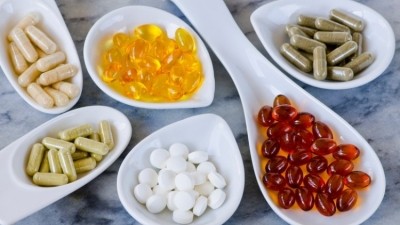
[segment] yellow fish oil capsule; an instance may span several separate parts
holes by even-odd
[[[51,86],[55,89],[61,91],[67,95],[70,99],[72,99],[79,95],[80,91],[80,88],[75,84],[69,82],[61,81],[56,83],[55,83]]]
[[[60,51],[59,51],[49,55],[47,55],[41,58],[36,62],[36,66],[39,71],[44,72],[54,68],[65,61],[66,59],[64,52]]]
[[[345,59],[350,56],[356,52],[358,47],[356,42],[352,41],[348,41],[332,51],[328,54],[327,55],[327,61],[328,65],[336,65],[341,62]]]
[[[31,63],[35,62],[38,58],[38,54],[35,48],[27,36],[21,28],[14,28],[11,33],[11,35],[12,39],[26,60],[27,61]]]
[[[48,152],[46,149],[44,153],[43,159],[40,166],[39,172],[43,172],[45,173],[50,172],[48,157]]]
[[[30,13],[20,20],[14,28],[19,28],[23,30],[28,26],[31,25],[36,25],[40,20],[40,14],[36,12],[32,12]],[[12,41],[12,36],[10,31],[10,34],[8,36],[8,40]]]
[[[84,151],[85,151],[102,155],[106,155],[109,151],[109,147],[104,143],[95,141],[87,138],[81,137],[77,137],[74,142],[77,149]]]
[[[100,122],[99,127],[99,133],[101,142],[105,143],[109,148],[110,150],[114,147],[114,143],[112,131],[111,126],[109,122],[105,120],[104,120]]]
[[[182,28],[178,28],[175,32],[175,39],[178,45],[183,51],[194,52],[196,51],[196,44],[195,40],[191,34],[186,30]]]
[[[17,74],[20,74],[24,72],[28,67],[28,65],[24,57],[14,42],[11,42],[9,45],[9,53],[14,69]]]
[[[299,69],[304,72],[310,72],[312,69],[312,65],[311,61],[304,56],[298,51],[289,44],[287,43],[286,43],[282,45],[280,49],[280,53],[290,62]]]
[[[78,150],[73,153],[71,155],[74,161],[81,159],[86,158],[90,155],[88,154],[90,153],[83,151]]]
[[[81,125],[64,130],[58,133],[58,137],[63,140],[67,141],[71,141],[78,137],[83,137],[88,136],[94,133],[94,129],[93,129],[92,125],[88,124],[85,124]]]
[[[350,32],[350,30],[348,27],[333,21],[327,19],[321,18],[317,18],[315,21],[316,28],[319,30],[324,31],[337,31],[346,32]]]
[[[50,108],[54,106],[54,101],[43,89],[39,84],[35,83],[32,83],[28,85],[27,90],[28,94],[40,105],[45,108]]]
[[[59,186],[64,185],[68,183],[68,176],[64,174],[52,173],[45,173],[37,172],[39,173],[35,173],[33,177],[33,183],[40,186],[49,186],[47,187],[55,186]]]
[[[327,75],[327,68],[326,53],[325,48],[319,46],[314,49],[313,54],[314,59],[313,60],[313,72],[314,78],[318,80],[322,80],[326,79]]]
[[[40,75],[41,74],[40,71],[38,71],[36,67],[36,63],[33,63],[19,76],[17,80],[19,85],[22,87],[26,87],[37,79]]]
[[[301,26],[309,27],[314,29],[316,28],[315,23],[316,17],[309,16],[305,15],[299,15],[297,20],[297,24]]]
[[[55,106],[60,107],[67,105],[69,103],[69,99],[67,95],[62,92],[57,90],[50,87],[45,87],[43,88],[46,93],[53,98],[55,105]]]
[[[73,153],[76,151],[76,148],[74,144],[63,140],[50,137],[46,137],[42,139],[42,144],[48,148],[48,149],[55,148],[61,150],[67,150]]]
[[[300,35],[306,37],[310,37],[305,33],[298,27],[292,27],[288,30],[287,34],[288,33],[289,38],[290,38],[295,35],[298,34],[296,35]]]
[[[337,9],[332,9],[330,12],[330,19],[334,21],[338,22],[345,25],[355,31],[359,32],[363,30],[364,28],[364,24],[362,20],[356,18],[356,17],[344,12]]]
[[[77,178],[77,174],[74,165],[73,160],[71,154],[71,152],[66,150],[59,150],[58,153],[58,155],[61,167],[64,174],[67,175],[69,183],[70,182],[75,181]]]
[[[348,81],[352,79],[353,79],[354,75],[353,71],[349,68],[341,67],[328,67],[327,72],[327,78],[331,80],[340,81]]]
[[[49,55],[55,53],[57,49],[57,46],[54,41],[49,38],[45,33],[33,25],[30,25],[25,28],[26,35],[27,34],[32,42],[45,53]]]
[[[326,46],[325,44],[315,40],[299,35],[295,35],[290,38],[290,44],[295,47],[309,53],[312,53],[314,48],[318,46],[320,46],[326,48]]]
[[[351,61],[343,66],[344,67],[349,68],[352,70],[354,74],[356,74],[368,67],[374,60],[374,56],[369,52],[365,52],[355,58]]]
[[[90,171],[96,167],[96,160],[90,157],[82,159],[75,161],[74,162],[74,166],[77,173],[78,174]]]
[[[350,33],[346,32],[333,32],[327,31],[329,32],[323,31],[319,31],[314,34],[314,39],[324,43],[327,44],[342,44],[348,41],[350,41],[352,40],[352,36]]]
[[[37,172],[39,171],[40,167],[43,157],[45,150],[44,146],[42,144],[38,143],[34,144],[30,152],[30,153],[26,169],[26,173],[30,176],[32,176]]]
[[[77,71],[76,67],[70,64],[65,64],[57,67],[53,69],[41,74],[37,80],[38,83],[45,86],[53,84],[58,82],[72,77],[76,75]]]
[[[357,51],[354,53],[351,59],[353,59],[362,54],[363,50],[363,35],[361,33],[355,32],[352,35],[352,40],[356,42],[358,47]]]
[[[55,149],[53,148],[48,151],[48,157],[50,172],[53,173],[62,173],[62,171],[60,163],[58,156],[58,151]]]

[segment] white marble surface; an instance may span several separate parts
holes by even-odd
[[[133,128],[133,136],[127,148],[117,161],[102,174],[91,182],[64,198],[18,222],[17,224],[138,224],[123,208],[118,198],[116,187],[117,172],[122,161],[128,152],[142,139],[154,131],[166,125],[192,115],[203,113],[215,113],[225,118],[234,133],[242,154],[246,173],[246,181],[243,199],[237,210],[225,224],[287,224],[271,210],[258,189],[252,168],[245,125],[240,99],[231,78],[216,57],[212,54],[215,71],[216,85],[215,99],[210,107],[196,109],[162,110],[152,110],[131,107],[115,101],[99,90],[84,69],[84,88],[82,96],[74,108],[92,105],[106,105],[116,108],[128,116]],[[373,216],[363,224],[397,224],[400,219],[399,209],[400,193],[399,187],[400,179],[398,171],[400,159],[399,155],[400,111],[400,84],[399,69],[400,53],[396,47],[394,59],[382,76],[364,86],[348,90],[335,91],[318,89],[298,82],[302,87],[331,108],[357,129],[372,146],[382,162],[385,171],[387,182],[386,193],[381,205]],[[83,66],[84,64],[82,55],[85,38],[90,28],[99,17],[112,10],[127,5],[147,5],[164,9],[183,18],[182,14],[172,2],[163,0],[56,0],[57,3],[75,42]],[[20,98],[0,70],[0,150],[33,128],[55,116],[42,113],[32,108]],[[225,0],[228,6],[242,30],[261,52],[266,55],[251,26],[249,18],[252,12],[259,6],[270,1],[266,0]],[[357,0],[379,12],[389,21],[395,33],[396,43],[400,40],[400,17],[396,9],[400,8],[400,1],[394,0],[379,1],[375,0]]]

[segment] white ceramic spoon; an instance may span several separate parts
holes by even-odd
[[[385,18],[374,10],[364,5],[352,0],[318,1],[308,0],[299,0],[295,1],[289,0],[281,0],[271,2],[260,7],[251,14],[251,22],[257,34],[268,53],[288,74],[303,82],[316,87],[330,89],[344,89],[357,87],[365,84],[373,80],[383,73],[390,63],[394,55],[395,47],[395,42],[394,33],[390,25]],[[288,24],[296,24],[297,18],[300,14],[304,15],[317,16],[324,18],[328,18],[330,9],[338,9],[350,13],[363,20],[365,24],[365,28],[362,32],[363,38],[363,49],[373,54],[375,58],[374,62],[367,68],[362,71],[351,80],[346,82],[324,80],[322,81],[313,78],[312,74],[308,74],[301,71],[291,64],[279,53],[281,44],[290,42],[284,27]]]
[[[172,220],[172,213],[167,209],[158,214],[153,214],[148,211],[145,206],[137,201],[133,194],[133,189],[138,183],[138,175],[141,170],[147,168],[153,168],[150,163],[149,158],[152,151],[157,148],[161,148],[168,149],[171,144],[179,142],[188,146],[190,152],[199,150],[208,152],[210,162],[214,163],[219,173],[223,175],[228,185],[223,189],[227,196],[225,202],[220,208],[213,210],[208,208],[202,216],[194,218],[192,225],[215,225],[222,224],[231,217],[237,208],[241,200],[244,188],[244,169],[241,155],[235,139],[227,123],[220,117],[214,114],[202,114],[179,121],[162,128],[148,136],[135,146],[125,158],[119,170],[117,180],[117,188],[119,197],[123,205],[130,215],[140,223],[148,225],[173,225],[177,224]]]
[[[0,218],[0,224],[11,224],[39,210],[74,191],[91,181],[111,165],[120,155],[125,149],[131,138],[132,127],[126,116],[120,112],[112,108],[104,106],[90,106],[73,110],[58,116],[41,125],[15,141],[1,150],[0,151]],[[34,143],[39,142],[46,136],[57,137],[57,133],[62,130],[79,125],[88,123],[98,130],[98,125],[101,120],[108,120],[112,126],[112,128],[115,146],[92,171],[79,175],[77,180],[66,185],[55,187],[44,187],[36,186],[28,176],[25,171],[30,149]]]
[[[385,175],[379,159],[373,149],[357,131],[339,116],[312,96],[298,86],[276,68],[248,41],[239,28],[222,0],[209,0],[197,1],[173,0],[203,37],[224,65],[231,76],[239,92],[243,106],[247,129],[253,167],[261,191],[271,208],[284,220],[291,224],[323,224],[327,225],[348,224],[360,224],[371,216],[376,210],[382,201],[385,190]],[[256,119],[259,109],[264,105],[272,105],[273,100],[277,94],[283,94],[290,98],[299,111],[306,111],[315,115],[317,119],[326,123],[335,131],[341,143],[353,143],[361,149],[361,159],[356,168],[366,172],[372,177],[372,183],[368,189],[359,192],[360,204],[357,208],[345,213],[338,213],[331,217],[322,216],[315,210],[304,212],[300,210],[285,210],[279,207],[273,202],[270,194],[264,186],[261,179],[264,173],[264,169],[260,155],[259,148],[265,137],[260,132]]]
[[[34,108],[42,112],[52,114],[58,114],[66,111],[73,107],[76,104],[80,97],[83,84],[82,77],[82,71],[78,55],[74,44],[60,12],[54,0],[39,0],[35,1],[15,0],[4,0],[0,2],[0,13],[1,17],[0,24],[1,43],[0,54],[0,64],[2,69],[8,80],[20,96],[30,105]],[[17,81],[18,77],[14,71],[8,52],[9,47],[7,37],[12,28],[25,16],[32,12],[40,13],[40,21],[37,26],[52,38],[60,50],[61,50],[66,54],[67,62],[77,67],[78,72],[70,81],[78,86],[80,90],[79,95],[72,99],[70,101],[67,105],[61,107],[45,108],[34,101],[32,97],[27,93],[26,88],[22,88]]]

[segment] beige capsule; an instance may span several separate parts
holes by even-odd
[[[354,32],[352,35],[352,40],[356,42],[358,46],[358,48],[356,52],[352,55],[351,60],[352,60],[363,53],[363,36],[362,34],[358,32]]]
[[[21,28],[14,28],[11,33],[11,37],[14,42],[19,50],[26,60],[27,61],[31,63],[35,62],[38,58],[38,54],[35,48],[27,36]]]
[[[62,171],[60,163],[58,156],[58,151],[55,149],[53,148],[48,151],[48,158],[49,162],[50,172],[55,173],[62,173]]]
[[[27,91],[30,96],[40,105],[45,108],[52,108],[54,105],[54,101],[51,96],[49,96],[39,84],[35,83],[30,83],[27,87]]]
[[[45,33],[35,26],[34,25],[30,25],[25,28],[26,35],[27,34],[32,42],[40,49],[45,53],[49,55],[55,53],[57,49],[57,46],[53,40],[48,37]]]
[[[68,177],[66,174],[52,173],[45,173],[37,172],[39,173],[35,173],[33,177],[33,183],[40,186],[49,186],[47,187],[55,186],[59,186],[64,185],[68,183]]]
[[[58,155],[60,163],[63,173],[67,175],[69,183],[70,182],[75,181],[77,178],[77,174],[74,165],[72,157],[70,151],[61,149],[61,150],[58,151]]]
[[[350,41],[352,40],[352,36],[350,33],[346,32],[341,32],[323,31],[319,31],[314,34],[314,39],[324,43],[327,44],[342,44],[348,41]]]
[[[40,20],[40,14],[36,12],[30,12],[30,13],[25,16],[25,17],[20,20],[14,28],[19,28],[23,30],[28,26],[31,25],[36,25]],[[8,36],[8,40],[12,41],[12,37],[11,32],[10,33]]]
[[[295,34],[303,36],[308,37],[310,37],[305,33],[298,27],[293,27],[289,29],[288,34],[289,38],[290,38],[295,35],[297,35]]]
[[[77,149],[84,151],[91,152],[89,153],[94,153],[102,155],[106,155],[109,151],[109,147],[104,143],[95,141],[87,138],[81,137],[77,137],[74,142]]]
[[[24,57],[14,42],[11,42],[9,45],[9,53],[13,66],[14,69],[17,74],[21,74],[22,73],[28,68],[28,64],[25,59]]]
[[[350,68],[352,70],[354,74],[358,74],[358,73],[366,68],[370,65],[371,65],[374,60],[374,56],[369,52],[365,52],[355,58],[351,61],[343,66],[344,67]]]
[[[43,159],[40,166],[39,172],[46,172],[44,173],[50,172],[49,162],[48,157],[48,152],[46,149],[44,153]]]
[[[290,38],[290,44],[295,47],[309,53],[312,53],[314,48],[318,46],[320,46],[326,48],[326,46],[325,44],[315,40],[299,35],[295,35]]]
[[[81,124],[83,125],[76,126],[59,132],[58,135],[59,138],[66,141],[71,141],[78,137],[83,137],[88,136],[94,133],[94,129],[91,124]]]
[[[330,19],[334,21],[338,22],[344,25],[345,25],[355,31],[359,32],[363,30],[364,28],[364,22],[360,19],[356,18],[356,17],[351,15],[348,13],[341,11],[337,9],[332,9],[330,12]]]
[[[327,79],[331,80],[340,81],[348,81],[352,79],[353,79],[354,75],[353,71],[349,68],[342,67],[338,67],[334,66],[336,67],[328,67],[327,72]]]
[[[99,133],[101,142],[105,143],[109,148],[111,150],[114,146],[114,142],[112,130],[111,126],[109,122],[105,120],[102,120],[99,125]]]
[[[67,59],[64,53],[65,52],[59,51],[49,55],[47,55],[39,59],[36,63],[37,69],[42,72],[45,72],[49,70],[54,68],[65,61]]]
[[[100,134],[95,132],[95,133],[92,134],[88,136],[89,138],[90,139],[96,141],[101,142],[100,135]],[[90,153],[90,156],[98,162],[100,162],[103,158],[103,156],[99,154],[94,153]]]
[[[346,32],[350,32],[350,30],[348,27],[338,23],[331,20],[326,19],[322,18],[317,18],[315,21],[316,28],[319,30],[324,31],[337,31]]]
[[[289,44],[287,43],[286,43],[282,45],[280,49],[280,53],[291,63],[299,69],[304,72],[310,72],[312,69],[312,65],[311,61],[304,56],[298,51]]]
[[[64,93],[55,89],[54,89],[50,87],[45,87],[43,88],[46,93],[53,98],[55,105],[55,106],[59,107],[66,106],[70,101],[69,97]]]
[[[75,84],[69,82],[62,81],[52,84],[52,86],[53,88],[63,92],[71,99],[72,99],[79,95],[80,91],[80,88]]]
[[[51,137],[46,137],[42,139],[42,144],[44,145],[49,149],[53,148],[61,150],[67,150],[73,153],[76,151],[76,148],[74,144],[63,140]]]
[[[326,52],[325,48],[319,46],[314,49],[313,54],[314,59],[313,60],[313,74],[315,79],[320,80],[325,80],[327,76],[327,69]]]
[[[343,61],[345,59],[350,56],[356,52],[358,47],[356,42],[352,41],[348,41],[327,54],[327,59],[328,65],[336,65]]]
[[[316,29],[315,23],[316,17],[304,15],[299,15],[297,19],[297,24],[301,26],[309,27],[315,29]]]
[[[70,64],[65,64],[57,67],[53,69],[41,74],[38,79],[38,83],[45,86],[53,84],[64,80],[72,77],[76,75],[77,71],[76,67]]]
[[[31,149],[29,156],[28,162],[26,168],[26,172],[29,176],[33,176],[35,173],[39,171],[40,167],[43,157],[45,150],[44,146],[43,145],[39,143],[35,143]]]
[[[40,75],[41,74],[40,71],[38,71],[36,67],[36,63],[32,63],[18,78],[18,84],[22,87],[26,87],[37,79]]]
[[[90,153],[83,151],[78,150],[73,153],[71,155],[74,161],[81,159],[86,158],[90,155],[88,154]]]
[[[78,174],[86,172],[93,170],[96,166],[97,165],[96,160],[90,157],[86,158],[80,159],[76,161],[74,161],[74,166],[77,173]]]

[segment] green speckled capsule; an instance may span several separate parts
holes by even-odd
[[[77,178],[76,170],[75,169],[71,154],[68,150],[63,150],[63,149],[58,151],[58,155],[61,167],[64,174],[67,175],[69,183],[70,182],[72,182],[76,180]]]
[[[357,19],[356,17],[344,12],[337,9],[332,9],[330,12],[330,19],[337,22],[347,26],[348,27],[355,31],[359,32],[363,30],[364,28],[364,23],[361,19]]]
[[[74,153],[76,149],[75,145],[73,143],[69,142],[63,140],[50,137],[45,137],[44,139],[43,137],[42,144],[45,146],[49,149],[54,148],[61,150],[62,149],[68,150],[72,153]]]
[[[316,17],[304,15],[299,15],[297,19],[297,24],[301,26],[309,27],[315,29],[316,29],[315,23]]]
[[[48,152],[48,156],[50,171],[52,173],[62,173],[62,169],[60,163],[58,154],[58,150],[54,149],[50,149]]]
[[[326,53],[325,48],[319,46],[315,48],[313,54],[314,59],[313,60],[313,74],[315,79],[320,80],[325,80],[327,76],[327,68]]]
[[[71,154],[74,161],[77,160],[85,158],[89,156],[89,153],[85,151],[82,151],[79,150],[75,151],[75,152]]]
[[[37,144],[34,144],[30,152],[28,161],[26,169],[26,173],[30,176],[32,176],[37,172],[39,171],[40,167],[43,157],[45,151],[45,147],[41,144],[39,143],[35,143]]]
[[[299,69],[304,72],[310,72],[312,69],[312,65],[311,61],[304,56],[298,51],[289,44],[287,43],[286,43],[282,45],[280,49],[280,53],[291,63]]]
[[[352,41],[348,41],[337,48],[335,49],[327,55],[327,64],[331,66],[336,65],[341,62],[345,59],[350,56],[356,52],[358,47],[356,42]]]
[[[346,67],[352,69],[353,73],[356,74],[368,67],[374,60],[374,56],[369,52],[365,52],[355,58],[351,61],[343,66],[344,67]]]
[[[39,173],[35,173],[33,177],[33,183],[40,186],[58,186],[63,185],[68,183],[68,176],[64,174],[50,173],[45,173],[37,172]]]
[[[75,161],[74,162],[74,166],[77,173],[78,174],[90,171],[96,167],[96,160],[91,157],[89,157],[87,158],[82,159]]]
[[[109,148],[111,150],[114,146],[114,142],[112,130],[111,126],[109,122],[105,120],[104,120],[100,122],[99,129],[99,133],[101,142],[105,143]]]
[[[348,41],[350,41],[352,40],[352,36],[350,33],[346,32],[339,32],[323,31],[319,31],[314,34],[314,39],[324,43],[327,44],[333,44],[337,45],[338,44],[342,44]]]
[[[77,137],[74,142],[76,146],[79,150],[85,151],[102,155],[106,155],[109,151],[109,147],[104,143],[95,141],[87,138],[81,137]]]
[[[334,31],[349,32],[350,34],[350,30],[348,27],[333,21],[322,18],[317,18],[315,21],[315,25],[318,30],[325,31]]]
[[[40,166],[39,172],[47,173],[50,172],[48,157],[48,153],[47,155],[48,151],[46,149],[43,154],[43,159]]]
[[[329,80],[342,81],[348,81],[352,79],[353,79],[354,75],[353,71],[349,68],[341,67],[328,67],[327,72],[327,77]]]
[[[293,46],[306,52],[312,53],[315,47],[320,46],[326,48],[326,46],[325,44],[315,40],[299,35],[295,35],[290,38],[290,44]]]
[[[290,24],[288,25],[286,25],[286,32],[289,32],[289,29],[293,27],[297,27],[310,37],[314,37],[312,36],[318,31],[315,29],[303,26],[296,25]]]
[[[363,35],[361,33],[355,32],[352,35],[352,40],[356,42],[358,46],[358,48],[356,52],[352,55],[351,60],[352,60],[358,56],[362,54],[363,50]]]
[[[305,33],[298,27],[293,27],[289,29],[288,34],[289,38],[290,38],[295,35],[300,35],[306,37],[310,37]]]
[[[58,133],[59,138],[66,141],[71,141],[78,137],[84,137],[89,135],[93,133],[94,131],[94,130],[90,124],[84,124],[82,125],[64,130]]]

